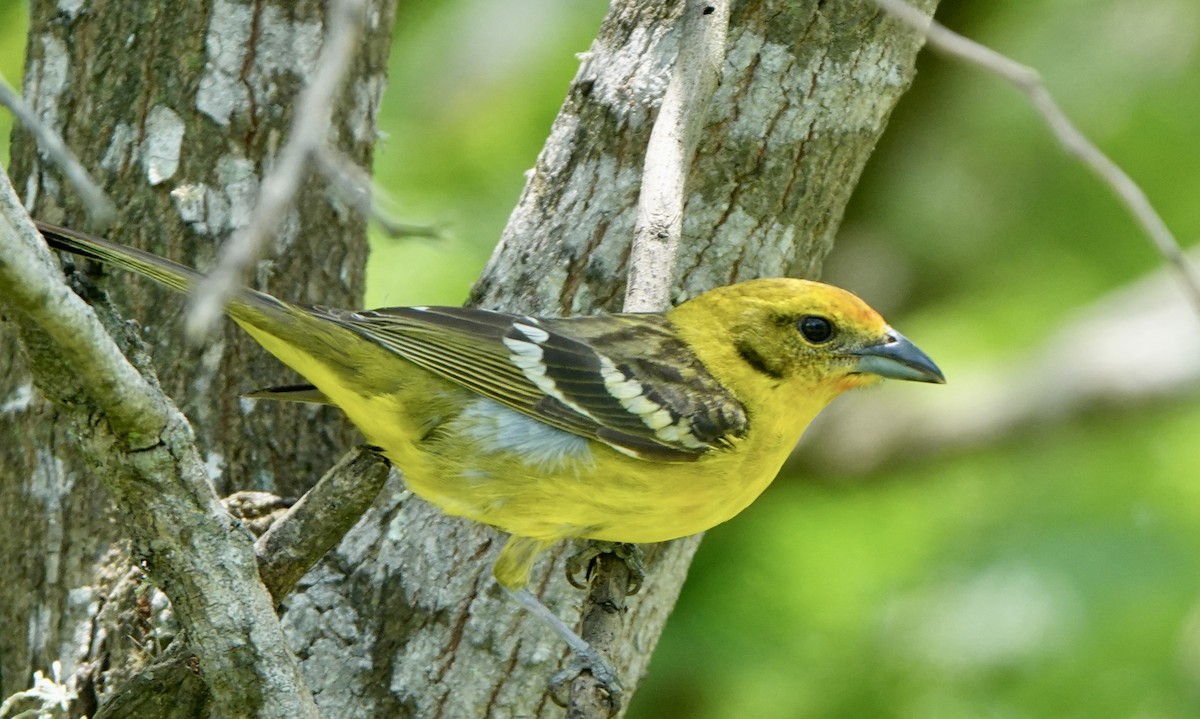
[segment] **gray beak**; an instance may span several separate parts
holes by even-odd
[[[858,371],[892,379],[944,384],[945,380],[944,375],[932,360],[909,340],[899,333],[889,327],[882,342],[852,352],[858,359]]]

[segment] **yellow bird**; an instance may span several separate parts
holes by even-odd
[[[455,307],[406,307],[354,312],[293,304],[248,288],[240,290],[225,311],[262,346],[313,384],[290,392],[266,391],[259,396],[330,402],[343,410],[354,425],[401,471],[410,490],[447,512],[494,526],[511,535],[494,565],[494,577],[510,590],[524,587],[537,554],[562,538],[584,538],[626,543],[659,542],[702,532],[737,515],[768,486],[810,422],[837,394],[887,378],[943,383],[943,375],[932,361],[855,295],[830,285],[790,278],[752,280],[711,290],[663,313],[550,318]],[[130,270],[185,293],[203,276],[197,271],[148,253],[64,228],[37,223],[50,246]]]

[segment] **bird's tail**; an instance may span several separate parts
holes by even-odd
[[[316,385],[324,385],[321,391],[307,386],[264,391],[255,396],[306,402],[328,402],[324,387],[333,387],[344,395],[360,391],[364,376],[372,368],[388,368],[387,351],[342,322],[338,311],[303,306],[286,302],[259,291],[242,286],[225,306],[225,311],[263,347]],[[169,288],[186,293],[193,290],[204,276],[196,270],[170,260],[78,231],[36,221],[37,227],[52,248],[73,253],[145,276]]]
[[[50,247],[75,254],[107,264],[123,268],[145,276],[175,290],[186,293],[204,276],[196,270],[164,258],[78,231],[42,222],[34,222]]]
[[[35,224],[50,247],[75,254],[142,275],[167,287],[186,294],[193,290],[206,275],[190,267],[153,254],[79,231],[34,220]],[[281,322],[311,324],[310,315],[302,308],[280,300],[270,295],[243,286],[230,300],[225,309],[239,324],[255,326],[270,331],[278,331]]]

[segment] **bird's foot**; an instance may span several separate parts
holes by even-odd
[[[626,591],[627,595],[634,595],[641,589],[645,576],[645,568],[642,551],[637,544],[590,540],[582,549],[568,558],[566,564],[566,573],[569,584],[580,589],[587,589],[594,562],[601,554],[611,554],[624,562],[629,572],[629,582]]]
[[[609,709],[609,716],[615,715],[620,708],[622,699],[622,690],[616,671],[600,652],[589,644],[526,589],[517,590],[505,587],[505,591],[524,608],[551,628],[568,645],[573,655],[566,668],[554,675],[549,682],[550,693],[553,700],[563,706],[567,706],[572,685],[585,672],[590,673],[595,680],[595,688],[606,699]]]
[[[583,673],[590,673],[595,682],[588,688],[596,693],[597,701],[608,704],[608,717],[615,716],[621,709],[623,698],[623,691],[616,672],[600,652],[588,645],[585,651],[575,650],[566,667],[554,675],[549,682],[550,696],[559,706],[568,707],[572,697],[572,690],[577,680],[583,678]]]

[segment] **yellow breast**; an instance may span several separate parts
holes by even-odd
[[[607,446],[558,430],[483,398],[473,398],[463,412],[420,443],[387,453],[403,471],[410,489],[447,512],[490,524],[516,535],[550,540],[577,537],[636,543],[664,541],[701,532],[729,519],[749,505],[770,483],[791,450],[803,426],[765,427],[746,436],[734,450],[715,451],[694,462],[664,463],[632,458]]]

